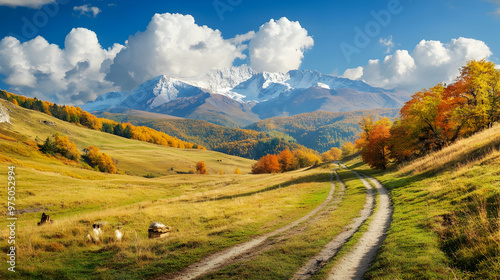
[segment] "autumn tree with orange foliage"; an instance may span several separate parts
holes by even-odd
[[[446,103],[450,104],[451,110],[450,117],[456,120],[461,129],[460,134],[467,136],[490,126],[494,123],[500,121],[500,69],[496,69],[494,62],[489,62],[483,59],[479,61],[473,60],[468,62],[466,66],[462,67],[460,75],[455,82],[446,89],[444,96]]]
[[[84,149],[85,153],[85,157],[90,166],[95,168],[101,172],[104,172],[113,174],[117,173],[117,168],[115,163],[111,157],[105,153],[101,153],[99,152],[99,148],[92,145]]]
[[[461,69],[460,76],[450,85],[439,84],[431,88],[415,93],[400,111],[400,118],[396,120],[392,126],[388,122],[380,123],[374,123],[373,118],[365,117],[360,124],[364,132],[356,142],[356,147],[362,149],[363,159],[372,167],[385,169],[389,153],[386,149],[388,143],[391,158],[399,162],[422,156],[432,151],[439,150],[461,138],[467,137],[500,121],[500,69],[497,69],[494,63],[483,60],[471,60]]]
[[[58,134],[56,134],[55,139],[55,146],[57,150],[58,153],[67,158],[76,161],[78,161],[81,155],[80,154],[75,144],[76,143],[71,142],[67,136],[61,136]]]
[[[266,155],[260,158],[258,162],[252,166],[252,174],[271,173],[277,173],[290,171],[305,167],[319,164],[321,162],[321,158],[313,151],[304,149],[291,151],[288,148],[277,155],[271,154]]]
[[[479,61],[468,61],[466,66],[462,67],[460,75],[455,82],[447,86],[439,84],[431,88],[415,93],[400,111],[400,119],[396,121],[391,129],[391,148],[392,156],[399,162],[422,156],[432,151],[439,150],[460,138],[469,136],[490,126],[495,122],[500,121],[500,70],[496,69],[494,63],[483,60]]]
[[[296,165],[294,156],[290,150],[288,149],[286,149],[279,154],[278,155],[278,159],[280,166],[281,172],[285,172],[289,171],[294,170],[294,166]]]
[[[253,174],[274,173],[279,173],[281,170],[279,159],[277,155],[267,155],[258,160],[259,161],[252,166],[252,172]]]
[[[80,158],[80,154],[75,144],[76,143],[71,142],[67,136],[61,136],[57,133],[53,142],[49,136],[43,144],[37,144],[37,146],[42,153],[49,154],[53,156],[60,156],[77,162]]]
[[[198,163],[197,161],[196,168],[196,172],[199,174],[208,174],[206,167],[206,166],[205,162],[201,161],[199,161]]]
[[[408,101],[400,111],[400,119],[395,122],[391,129],[392,138],[391,143],[391,149],[393,157],[401,161],[409,159],[415,156],[421,156],[431,151],[440,149],[450,142],[453,133],[450,127],[444,127],[439,121],[446,112],[442,97],[445,90],[443,84],[439,84],[434,87],[415,93],[410,101]]]
[[[364,131],[361,135],[360,139],[356,140],[356,148],[360,149],[362,158],[371,168],[382,169],[386,169],[390,156],[389,145],[391,121],[387,118],[383,118],[375,122],[374,122],[372,117],[367,117],[362,119],[360,124]]]

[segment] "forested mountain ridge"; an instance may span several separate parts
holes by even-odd
[[[187,141],[193,142],[213,150],[232,155],[253,159],[258,159],[263,156],[269,154],[276,154],[281,152],[285,149],[311,151],[302,145],[298,144],[294,139],[279,132],[260,132],[248,129],[230,128],[224,126],[216,125],[206,121],[189,119],[163,119],[143,117],[136,114],[141,114],[140,111],[134,111],[135,115],[125,114],[117,114],[105,112],[98,114],[99,116],[121,122],[130,123],[134,125],[146,126]]]
[[[387,117],[394,120],[398,113],[398,109],[375,109],[373,110],[367,110],[348,112],[327,112],[317,111],[319,112],[306,113],[288,117],[276,117],[257,122],[245,128],[261,132],[272,133],[281,133],[288,135],[294,139],[300,144],[323,153],[334,147],[341,147],[343,143],[352,141],[361,133],[359,122],[364,115],[371,115],[379,117]]]
[[[180,119],[164,119],[152,118],[147,113],[139,111],[130,111],[126,114],[100,113],[98,115],[112,120],[150,127],[186,141],[197,143],[215,150],[249,158],[257,158],[264,150],[273,153],[279,153],[282,149],[271,149],[268,145],[270,140],[276,138],[273,143],[279,144],[283,149],[288,148],[292,150],[303,146],[316,151],[323,152],[335,147],[341,147],[343,143],[353,141],[360,133],[359,121],[366,114],[394,119],[398,112],[398,109],[376,109],[362,111],[333,113],[329,112],[312,112],[289,117],[275,117],[255,123],[243,129],[224,127],[200,120]],[[260,152],[252,151],[257,148]],[[237,149],[241,152],[236,153]]]
[[[225,142],[232,142],[247,139],[255,140],[267,137],[266,133],[258,132],[253,130],[247,129],[231,128],[214,124],[203,120],[183,119],[162,119],[146,117],[139,115],[111,113],[107,112],[103,112],[96,115],[117,121],[146,126],[153,128],[160,131],[168,132],[172,136],[198,143],[211,149]],[[138,113],[142,111],[134,111]]]

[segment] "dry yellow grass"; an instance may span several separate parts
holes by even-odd
[[[493,152],[500,147],[500,125],[497,125],[492,128],[482,131],[468,138],[462,139],[451,145],[441,150],[411,162],[411,163],[400,168],[399,172],[403,174],[409,174],[414,175],[430,171],[440,170],[444,168],[454,167],[454,165],[459,164],[462,166],[467,166],[468,162],[472,162],[485,155]]]
[[[23,187],[18,189],[18,209],[30,209],[34,211],[18,215],[17,247],[19,251],[19,262],[30,264],[22,269],[21,278],[32,277],[42,272],[51,277],[62,273],[70,278],[84,278],[77,269],[71,272],[71,261],[85,261],[87,253],[102,252],[106,263],[95,262],[86,268],[88,272],[96,273],[97,278],[108,276],[118,269],[114,263],[126,263],[126,272],[142,274],[151,265],[160,271],[165,270],[169,271],[176,270],[207,254],[277,228],[296,219],[317,205],[326,197],[328,186],[323,182],[305,179],[303,183],[286,184],[290,177],[315,176],[324,172],[320,170],[300,171],[284,175],[189,175],[149,179],[124,175],[106,176],[105,180],[93,181],[72,178],[23,167],[18,169],[18,182],[23,182]],[[150,223],[158,221],[173,227],[173,232],[166,240],[147,240],[147,229]],[[94,222],[103,223],[104,238],[101,244],[86,243],[85,237]],[[36,226],[42,210],[49,214],[54,221],[52,225]],[[114,227],[121,225],[125,234],[122,242],[118,243],[113,240]],[[1,248],[5,249],[8,233],[4,230],[0,234]],[[268,188],[274,185],[284,184],[281,188]],[[7,164],[0,164],[0,169],[6,169]],[[0,226],[5,227],[7,222],[1,221]],[[167,259],[171,262],[159,267]],[[0,199],[5,200],[5,195],[1,194]]]
[[[16,232],[19,267],[14,279],[48,279],[63,278],[76,279],[149,278],[167,271],[175,271],[211,253],[292,222],[321,203],[328,193],[328,186],[325,182],[326,169],[299,170],[283,174],[268,174],[262,175],[232,174],[236,167],[247,173],[254,161],[208,151],[175,149],[123,138],[75,126],[36,112],[12,107],[11,124],[0,124],[0,131],[16,140],[0,138],[0,180],[7,180],[4,175],[13,161],[16,168],[16,208],[19,212]],[[42,138],[57,133],[68,136],[81,148],[96,142],[102,150],[119,160],[118,165],[123,174],[106,174],[87,169],[77,164],[65,164],[53,157],[47,157],[25,142],[38,136]],[[147,227],[154,221],[161,222],[174,228],[169,237],[161,240],[148,240]],[[85,238],[96,221],[103,224],[104,238],[100,244],[88,243]],[[197,160],[205,160],[210,175],[178,174],[170,170],[171,165],[177,172],[194,168]],[[54,222],[50,225],[36,226],[42,212],[49,214]],[[116,226],[123,226],[124,237],[122,242],[114,242],[113,233]],[[0,249],[6,251],[8,232],[3,229],[0,233]],[[0,201],[7,201],[7,192],[0,192]],[[0,219],[0,227],[5,229],[8,222]],[[53,121],[55,125],[44,124],[43,120]],[[142,177],[151,172],[156,178]],[[7,270],[3,269],[0,274],[2,280]]]

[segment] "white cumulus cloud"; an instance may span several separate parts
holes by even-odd
[[[276,21],[272,19],[260,27],[254,38],[251,39],[249,45],[250,63],[252,68],[259,72],[265,71],[272,72],[286,72],[300,67],[304,55],[304,51],[312,47],[314,43],[313,37],[309,36],[307,30],[301,27],[299,22],[290,21],[284,17]]]
[[[342,76],[342,77],[347,78],[352,80],[356,80],[360,79],[363,76],[364,68],[360,66],[359,67],[348,69],[346,70]]]
[[[46,4],[56,2],[56,0],[0,0],[0,6],[21,7],[35,8],[37,9]]]
[[[73,10],[79,12],[80,17],[82,15],[83,15],[96,18],[95,17],[102,11],[97,7],[95,7],[88,4],[85,5],[73,7]]]
[[[151,78],[158,75],[183,76],[194,76],[205,73],[211,69],[230,68],[237,57],[242,59],[246,57],[242,52],[245,46],[223,39],[219,30],[214,30],[206,26],[200,26],[196,24],[194,18],[190,15],[172,14],[167,13],[163,14],[155,14],[145,32],[138,32],[134,36],[130,36],[125,48],[116,57],[106,78],[124,89],[130,89]]]
[[[104,79],[112,60],[116,54],[123,46],[116,44],[108,50],[102,48],[94,32],[84,28],[73,29],[66,37],[63,50],[58,45],[48,43],[43,37],[39,36],[29,41],[22,43],[14,37],[5,37],[0,42],[0,72],[4,77],[4,82],[12,87],[9,90],[29,96],[35,96],[41,99],[55,101],[61,103],[80,103],[92,100],[100,94],[118,89]]]
[[[133,89],[140,84],[158,75],[166,75],[177,77],[192,78],[206,73],[213,69],[232,68],[236,59],[246,60],[246,56],[243,52],[249,47],[250,62],[256,71],[283,72],[299,68],[305,50],[313,46],[313,40],[299,23],[283,18],[277,21],[272,20],[262,25],[257,32],[253,31],[227,39],[223,38],[220,31],[196,24],[194,18],[190,15],[172,14],[166,13],[154,15],[145,31],[138,32],[128,38],[124,45],[116,44],[108,49],[102,47],[93,31],[83,28],[73,29],[67,36],[63,47],[48,42],[41,36],[23,43],[11,36],[0,39],[0,76],[5,84],[10,86],[9,90],[29,96],[61,103],[79,104],[94,99],[99,95],[112,91]],[[94,16],[98,14],[97,10],[93,11],[89,4],[73,8],[83,14]]]
[[[448,43],[444,44],[438,41],[430,41],[422,40],[414,49],[411,54],[406,50],[397,50],[394,54],[386,56],[382,61],[378,60],[370,60],[366,66],[348,69],[344,72],[343,77],[354,79],[362,80],[373,86],[388,88],[395,88],[413,91],[432,86],[440,82],[450,83],[458,76],[460,67],[465,65],[467,61],[474,59],[482,59],[490,57],[492,53],[488,46],[483,42],[478,40],[460,37],[462,38],[453,39]]]

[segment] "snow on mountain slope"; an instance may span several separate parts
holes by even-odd
[[[129,95],[121,104],[121,107],[131,108],[139,110],[149,110],[175,100],[180,97],[188,97],[197,95],[204,92],[202,89],[184,82],[180,80],[163,75],[150,80],[140,85],[135,89]]]
[[[265,101],[277,97],[281,94],[290,90],[290,86],[285,82],[290,79],[288,73],[274,73],[264,72],[262,73],[258,73],[252,76],[251,78],[232,89],[232,91],[244,96],[243,101]]]
[[[111,92],[98,97],[97,99],[93,101],[81,106],[82,109],[89,111],[105,111],[112,108],[128,108],[147,111],[164,104],[175,100],[179,97],[185,97],[194,96],[206,91],[177,79],[163,75],[154,78],[140,85],[132,91],[115,92]]]
[[[300,112],[321,110],[328,111],[347,111],[351,110],[400,107],[409,97],[409,93],[373,87],[361,81],[355,81],[321,73],[316,71],[300,70],[294,70],[284,73],[256,72],[246,65],[220,70],[214,70],[202,76],[186,78],[174,78],[166,76],[159,76],[145,82],[131,91],[113,92],[100,96],[94,101],[81,106],[86,111],[104,111],[114,108],[128,108],[138,110],[173,114],[177,111],[179,117],[185,117],[203,107],[204,115],[214,114],[231,116],[251,120],[255,119],[255,113],[262,117],[294,114]],[[245,109],[241,109],[238,104],[245,105]],[[218,105],[214,107],[209,102],[214,102]]]
[[[203,75],[196,77],[185,78],[184,81],[190,84],[204,89],[212,93],[224,95],[236,100],[240,100],[245,97],[231,90],[236,86],[249,79],[254,75],[257,74],[255,71],[246,65],[241,65],[243,66],[229,68],[220,70],[213,70]]]

